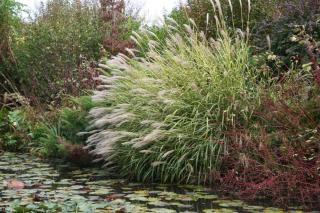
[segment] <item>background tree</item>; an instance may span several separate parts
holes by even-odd
[[[18,17],[18,14],[21,9],[21,5],[14,0],[2,0],[0,3],[0,86],[0,94],[4,94],[4,91],[9,91],[13,89],[11,83],[14,80],[10,74],[11,67],[16,65],[15,57],[11,47],[14,37],[14,29],[19,25],[20,21]],[[9,81],[10,78],[10,83]]]
[[[18,16],[18,12],[13,0],[5,0],[6,4],[1,3],[1,9],[7,11],[7,13],[1,12],[1,32],[4,38],[1,42],[2,65],[7,72],[6,76],[13,78],[12,82],[22,94],[30,99],[32,104],[55,103],[59,103],[64,95],[70,95],[76,96],[81,95],[88,89],[92,89],[95,85],[93,78],[96,74],[93,68],[94,62],[100,59],[101,55],[99,54],[102,45],[106,49],[109,56],[123,51],[127,47],[133,46],[129,41],[131,32],[139,28],[140,22],[125,12],[125,2],[121,1],[102,1],[95,0],[91,1],[67,0],[50,0],[43,4],[35,14],[34,18],[30,18],[27,22],[21,21]],[[10,24],[5,24],[5,22],[15,22],[21,22],[21,26],[16,29],[14,36],[10,30]],[[6,54],[6,61],[2,60]],[[7,46],[10,42],[11,49]],[[9,67],[7,62],[11,62]],[[15,63],[12,62],[14,58]]]
[[[103,45],[106,50],[111,54],[116,54],[120,52],[125,52],[125,49],[133,47],[134,43],[130,40],[130,36],[133,29],[138,29],[140,24],[131,15],[127,16],[126,11],[126,5],[124,0],[100,0],[100,6],[101,4],[100,12],[100,16],[104,23],[104,28]]]

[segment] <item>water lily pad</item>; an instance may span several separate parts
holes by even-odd
[[[101,188],[101,189],[91,192],[90,191],[90,195],[107,195],[111,193],[113,191],[111,189],[107,188]]]
[[[162,184],[145,185],[140,183],[127,183],[127,181],[122,179],[110,179],[107,172],[94,168],[79,169],[65,162],[57,162],[53,166],[27,154],[19,155],[12,153],[3,153],[0,157],[0,183],[9,179],[17,179],[21,181],[25,184],[25,188],[18,191],[5,188],[3,184],[0,184],[0,210],[5,209],[9,212],[14,212],[13,209],[16,208],[22,212],[98,212],[114,212],[117,210],[127,212],[145,213],[152,212],[178,212],[191,213],[198,212],[204,209],[206,213],[213,212],[236,212],[237,209],[241,212],[281,212],[281,209],[271,208],[266,208],[259,206],[251,206],[237,200],[225,200],[221,199],[207,188],[199,186],[188,185],[173,186]],[[221,206],[212,210],[212,206]]]
[[[135,191],[134,194],[141,196],[149,196],[149,191],[143,190],[138,190],[140,191]]]
[[[172,206],[176,206],[183,209],[189,209],[193,208],[193,206],[188,204],[185,204],[177,202],[175,202],[171,203]]]
[[[207,194],[205,195],[196,195],[197,198],[209,200],[213,200],[218,199],[218,196],[216,195],[211,194]]]
[[[58,185],[72,185],[73,181],[70,179],[63,179],[58,182],[55,183]]]
[[[130,195],[126,195],[125,197],[132,201],[144,201],[144,202],[148,201],[148,198],[147,197],[135,194],[128,194]]]
[[[233,209],[222,208],[220,209],[206,209],[202,212],[207,213],[237,213],[237,211]]]
[[[69,187],[71,188],[69,189],[76,190],[82,189],[85,187],[81,185],[74,185]]]
[[[170,206],[171,204],[170,203],[158,200],[159,201],[154,201],[148,202],[148,204],[153,206],[162,207]]]
[[[171,209],[161,208],[152,208],[151,211],[157,213],[175,213],[176,211]]]
[[[283,213],[284,211],[284,210],[277,208],[267,207],[269,208],[265,208],[264,211],[264,213]]]
[[[238,200],[216,200],[212,202],[217,203],[218,203],[219,206],[224,207],[241,207],[244,203],[242,201]]]
[[[243,209],[248,210],[256,210],[260,211],[264,209],[264,207],[262,206],[257,206],[249,205],[245,205],[244,204]]]

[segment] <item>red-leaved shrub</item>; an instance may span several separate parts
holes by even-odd
[[[320,116],[320,97],[317,95],[318,89],[312,89],[308,91],[302,91],[306,86],[297,85],[290,88],[283,92],[282,97],[275,101],[270,98],[265,99],[260,109],[256,112],[254,124],[246,126],[238,127],[233,131],[228,133],[233,140],[229,145],[229,153],[223,159],[223,170],[218,177],[219,181],[225,190],[232,191],[238,196],[245,199],[267,199],[280,206],[294,206],[301,205],[307,209],[320,209],[320,126],[319,122]]]

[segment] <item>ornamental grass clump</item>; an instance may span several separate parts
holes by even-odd
[[[144,181],[181,182],[209,182],[212,174],[219,168],[221,155],[228,153],[228,139],[225,134],[226,130],[246,121],[250,118],[252,111],[259,102],[259,88],[250,64],[250,51],[245,34],[239,31],[228,32],[221,17],[223,17],[220,10],[220,15],[215,16],[219,33],[215,39],[207,40],[204,34],[197,31],[195,25],[178,26],[172,19],[168,24],[169,34],[165,44],[158,42],[157,38],[152,32],[144,31],[142,35],[134,33],[133,40],[139,45],[140,39],[148,38],[149,48],[144,59],[137,57],[136,50],[128,50],[131,58],[121,54],[111,60],[104,67],[109,67],[110,73],[99,77],[102,84],[92,97],[99,107],[92,109],[89,116],[91,118],[90,135],[87,147],[101,159],[106,161],[106,168],[115,168],[118,174]]]

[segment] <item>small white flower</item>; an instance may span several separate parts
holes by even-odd
[[[274,60],[278,57],[276,55],[272,54],[270,55],[268,55],[267,59],[270,60]]]
[[[290,41],[292,42],[296,42],[298,40],[296,36],[292,36],[291,38],[290,36]]]

